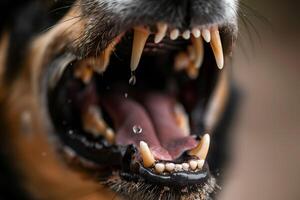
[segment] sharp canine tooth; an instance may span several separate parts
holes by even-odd
[[[220,37],[219,30],[216,28],[211,31],[211,45],[213,52],[215,56],[216,62],[219,69],[222,69],[224,65],[224,60],[222,44]]]
[[[140,143],[140,151],[144,166],[146,167],[150,167],[154,165],[155,161],[154,157],[149,148],[146,142],[142,141]]]
[[[196,58],[195,59],[194,64],[196,68],[200,68],[203,62],[204,56],[204,49],[203,40],[200,38],[194,38],[193,36],[192,41],[195,51]]]
[[[137,68],[142,55],[143,50],[147,40],[150,34],[149,30],[140,28],[135,28],[134,31],[134,36],[132,49],[131,64],[131,71],[135,71]]]
[[[187,30],[183,32],[182,37],[187,40],[188,39],[190,39],[190,32],[191,31]]]
[[[175,29],[171,31],[170,36],[171,40],[176,40],[178,38],[179,34],[179,30],[177,29]]]
[[[209,30],[207,29],[203,29],[202,34],[203,39],[208,43],[211,41],[211,35]]]
[[[175,164],[173,163],[167,163],[165,167],[167,168],[165,169],[169,172],[172,172],[175,168]]]
[[[189,164],[187,163],[183,163],[182,166],[183,170],[188,171],[189,169]]]
[[[203,168],[205,161],[205,160],[198,160],[197,163],[198,170],[199,168],[200,170]]]
[[[155,36],[154,42],[157,43],[161,42],[163,38],[164,38],[166,34],[167,28],[168,27],[167,24],[163,23],[158,23],[157,26],[158,31],[156,35]]]
[[[201,31],[199,29],[195,28],[192,29],[192,34],[193,34],[195,38],[199,38],[201,35]]]
[[[189,155],[193,156],[197,156],[200,160],[205,160],[209,150],[210,142],[210,138],[209,134],[205,134],[199,143],[194,149],[189,152]]]
[[[192,170],[195,170],[196,169],[198,165],[197,161],[193,160],[192,159],[189,163],[190,166]]]
[[[157,163],[156,165],[155,163],[155,168],[156,172],[161,173],[163,173],[165,169],[165,165],[162,163]]]

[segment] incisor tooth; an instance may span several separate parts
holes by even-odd
[[[182,37],[187,40],[190,39],[190,32],[191,31],[187,30],[183,32]]]
[[[159,163],[155,164],[155,171],[158,173],[163,173],[165,169],[165,165],[162,163]]]
[[[140,143],[140,151],[144,166],[146,167],[150,167],[154,165],[155,161],[154,157],[149,148],[146,142],[142,141]]]
[[[216,63],[219,69],[222,69],[224,65],[224,60],[222,44],[219,31],[217,28],[216,28],[211,31],[211,45],[214,55],[215,55]]]
[[[167,28],[168,27],[167,24],[163,23],[158,23],[157,26],[158,31],[155,36],[154,42],[157,43],[161,42],[163,38],[164,38],[166,34]]]
[[[205,161],[205,160],[198,160],[197,163],[198,170],[199,168],[200,170],[203,168]]]
[[[192,170],[195,170],[196,169],[198,164],[197,161],[193,160],[192,159],[189,163],[190,166]]]
[[[192,31],[192,33],[195,38],[199,38],[201,35],[201,31],[197,28],[193,28]]]
[[[203,62],[204,56],[204,49],[203,40],[200,38],[196,38],[192,37],[192,40],[193,46],[195,50],[195,59],[194,64],[196,68],[200,68]]]
[[[203,39],[208,43],[211,41],[211,35],[209,30],[207,29],[203,29],[202,34]]]
[[[201,160],[205,160],[209,150],[210,142],[210,138],[209,134],[205,134],[197,146],[198,147],[196,147],[188,153],[189,155],[198,157]]]
[[[150,31],[144,28],[135,28],[134,31],[134,36],[132,49],[131,64],[131,71],[135,71],[137,68],[142,55],[143,50],[145,46],[147,40],[150,34]]]
[[[182,171],[182,165],[180,164],[175,164],[175,171]]]
[[[175,164],[173,163],[167,163],[165,167],[167,168],[165,169],[169,172],[172,172],[175,168]]]
[[[189,164],[187,163],[182,163],[182,167],[184,171],[188,171],[189,169]]]
[[[171,31],[170,34],[170,39],[172,40],[176,40],[179,36],[179,30],[177,29],[175,29]]]

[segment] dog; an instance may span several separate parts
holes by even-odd
[[[159,0],[62,0],[50,1],[28,0],[26,1],[2,1],[0,28],[0,81],[1,137],[2,199],[90,199],[156,199],[197,199],[204,200],[213,199],[220,187],[218,175],[225,157],[225,128],[220,128],[223,120],[230,117],[225,113],[231,101],[230,59],[237,36],[238,0]]]

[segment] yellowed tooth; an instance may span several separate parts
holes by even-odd
[[[202,32],[202,36],[204,40],[208,43],[211,41],[211,35],[209,30],[207,29],[203,29]]]
[[[205,160],[198,160],[197,163],[198,170],[199,168],[201,170],[203,167],[205,163]]]
[[[185,111],[183,106],[179,104],[178,103],[175,107],[175,119],[177,124],[181,129],[183,132],[185,136],[189,136],[190,133],[189,118],[186,112]]]
[[[104,137],[108,142],[112,144],[114,143],[115,135],[115,134],[112,129],[108,128],[106,123],[105,122],[102,118],[100,109],[94,106],[90,106],[87,111],[87,112],[83,114],[83,126],[84,130],[88,132],[94,134],[92,135],[98,136],[100,135]]]
[[[200,68],[203,62],[204,58],[204,49],[203,40],[200,38],[196,38],[192,37],[192,41],[195,51],[195,59],[194,64],[196,68]]]
[[[185,69],[188,68],[188,67],[190,63],[190,59],[187,53],[185,52],[180,52],[176,55],[175,59],[174,64],[175,71],[180,71]]]
[[[186,67],[186,72],[190,79],[194,80],[198,78],[199,73],[199,69],[195,66],[193,62],[191,62],[188,67],[187,69]]]
[[[164,37],[165,37],[167,30],[168,27],[167,24],[163,23],[158,23],[157,26],[158,31],[155,36],[154,41],[156,43],[157,43],[161,42]]]
[[[110,61],[110,57],[115,48],[115,47],[120,41],[123,35],[124,34],[121,34],[115,38],[107,47],[106,49],[101,52],[99,57],[97,58],[93,58],[93,60],[90,60],[90,62],[94,70],[95,71],[100,74],[101,74],[106,71],[106,70],[108,66]]]
[[[83,83],[87,84],[91,81],[93,74],[93,70],[91,66],[92,65],[90,65],[86,62],[80,62],[79,66],[76,66],[74,73],[74,76],[79,79],[81,79]]]
[[[211,45],[214,55],[215,55],[216,63],[219,69],[222,69],[224,65],[224,58],[222,44],[219,31],[218,28],[213,28],[211,32]]]
[[[155,160],[153,155],[148,146],[146,142],[142,141],[140,143],[140,151],[144,166],[146,167],[150,167],[154,165],[155,164]]]
[[[131,66],[131,71],[135,71],[137,68],[141,58],[143,50],[145,46],[147,40],[150,34],[150,31],[144,28],[135,28],[134,31],[134,36],[132,50],[131,63],[130,68]]]
[[[179,36],[179,30],[177,29],[175,29],[171,31],[170,34],[170,39],[172,40],[176,40]]]
[[[201,31],[197,28],[193,28],[192,31],[192,33],[195,38],[199,38],[201,35]]]
[[[209,134],[205,134],[197,146],[198,147],[196,147],[188,153],[189,155],[198,157],[201,160],[205,160],[209,150],[210,142],[210,138]]]
[[[190,37],[191,32],[188,30],[187,30],[183,32],[182,37],[187,40],[191,38]]]

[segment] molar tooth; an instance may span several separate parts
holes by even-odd
[[[180,164],[175,164],[175,171],[182,171],[183,166]]]
[[[182,163],[182,167],[184,171],[188,171],[189,169],[189,164],[187,163]]]
[[[205,161],[205,160],[198,160],[197,163],[198,170],[199,168],[200,170],[203,168]]]
[[[105,133],[105,137],[108,142],[112,144],[114,144],[115,140],[115,135],[114,131],[110,128],[107,128]]]
[[[211,35],[209,30],[207,29],[203,29],[202,32],[202,36],[204,40],[208,43],[211,41]]]
[[[218,28],[213,28],[211,32],[211,45],[214,55],[215,55],[216,63],[219,69],[222,69],[224,65],[224,58],[222,44],[219,31]]]
[[[194,149],[189,152],[189,155],[193,156],[197,156],[200,160],[205,160],[209,150],[210,142],[210,138],[209,134],[205,134],[199,143]]]
[[[144,28],[135,28],[134,31],[134,36],[132,50],[131,62],[130,67],[131,67],[131,71],[135,71],[137,68],[141,58],[143,50],[145,46],[147,40],[150,34],[150,31]]]
[[[182,37],[187,40],[190,39],[190,32],[191,31],[187,30],[183,32]]]
[[[194,38],[193,36],[192,40],[193,46],[195,50],[195,58],[196,56],[194,63],[194,64],[196,68],[200,68],[203,62],[204,58],[204,49],[203,40],[200,38]]]
[[[187,74],[188,75],[190,79],[194,80],[198,78],[199,73],[199,69],[193,64],[195,63],[190,63],[190,64],[186,70]]]
[[[180,71],[185,69],[188,68],[190,61],[190,59],[187,53],[185,52],[180,52],[176,55],[174,63],[174,67],[176,71]]]
[[[163,173],[165,169],[165,165],[162,163],[159,163],[155,164],[155,169],[157,173]]]
[[[155,161],[154,157],[152,153],[149,148],[147,143],[143,141],[141,141],[140,144],[140,151],[144,166],[146,167],[150,167],[154,165]]]
[[[192,170],[195,170],[196,169],[198,165],[197,161],[193,160],[192,159],[189,163],[190,166]]]
[[[179,36],[179,30],[177,29],[175,29],[171,31],[170,34],[170,39],[172,40],[176,40]]]
[[[199,38],[201,35],[201,31],[197,28],[193,28],[192,31],[192,33],[195,38]]]
[[[180,104],[176,104],[175,107],[175,119],[177,124],[181,129],[183,132],[185,136],[189,136],[190,132],[189,119],[189,117],[185,111],[184,107]]]
[[[167,163],[165,166],[167,171],[170,172],[172,172],[175,168],[175,164],[173,163]]]
[[[167,24],[163,23],[158,23],[157,26],[158,31],[155,36],[154,42],[157,43],[161,42],[164,37],[165,37],[166,33],[168,27]]]

